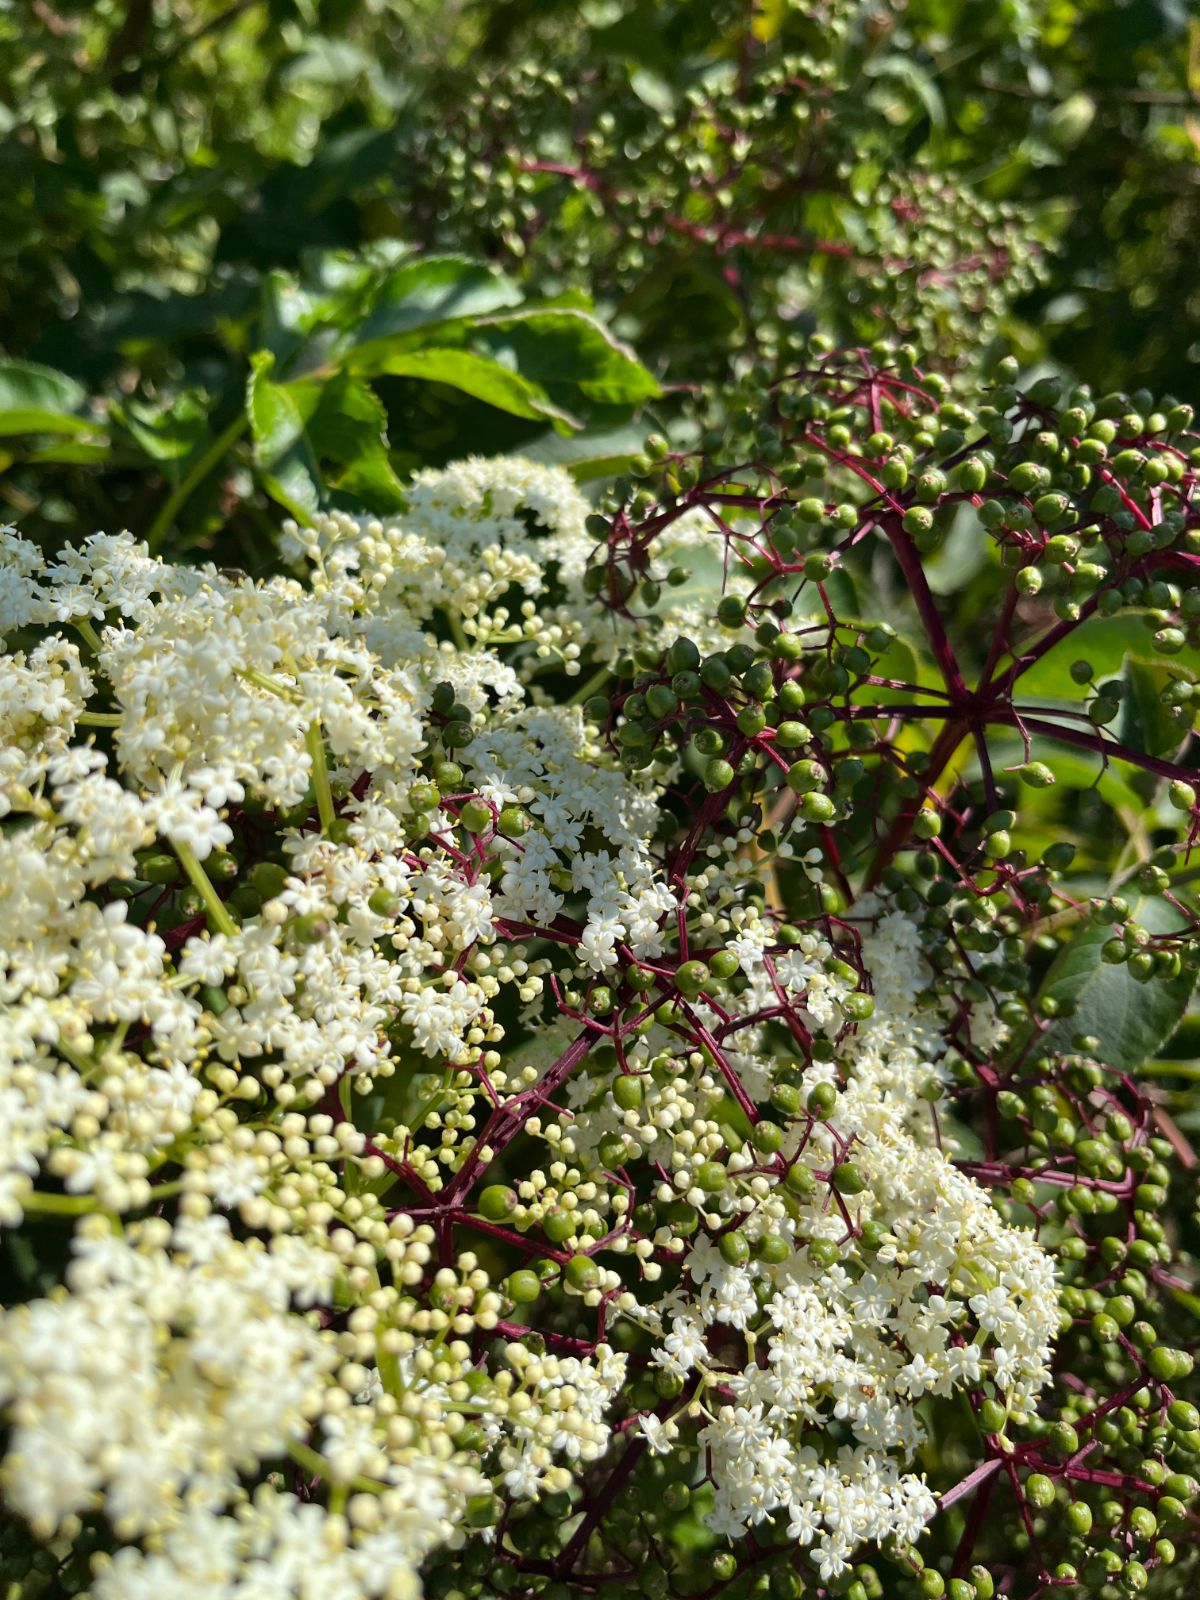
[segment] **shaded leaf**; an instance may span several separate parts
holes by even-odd
[[[615,428],[593,428],[567,436],[557,431],[546,432],[521,448],[521,455],[540,463],[565,467],[579,483],[626,471],[631,459],[643,451],[645,439],[645,428],[629,424]]]
[[[1082,928],[1056,956],[1039,991],[1038,1000],[1074,1001],[1074,1014],[1053,1021],[1039,1042],[1039,1050],[1068,1051],[1076,1034],[1093,1034],[1101,1040],[1102,1060],[1115,1069],[1134,1072],[1172,1036],[1185,1012],[1196,981],[1196,973],[1185,970],[1172,980],[1140,983],[1131,976],[1125,964],[1111,965],[1101,960],[1101,948],[1112,932],[1104,925]],[[1132,909],[1134,919],[1155,934],[1182,928],[1184,919],[1165,900],[1156,898],[1140,900]]]
[[[76,433],[86,431],[103,431],[103,425],[79,414],[87,402],[87,393],[83,386],[67,375],[52,368],[17,360],[2,360],[0,364],[0,437],[28,433]]]
[[[521,303],[522,293],[502,272],[462,256],[429,256],[401,264],[389,273],[373,296],[370,313],[354,335],[353,345],[362,360],[363,346],[394,338],[437,323],[485,315]]]
[[[213,402],[210,396],[194,391],[182,391],[170,406],[158,408],[132,400],[112,409],[114,416],[146,457],[160,463],[181,461],[203,446],[209,432],[209,415]]]
[[[273,498],[298,518],[310,518],[320,506],[321,474],[304,426],[320,401],[319,385],[282,385],[272,381],[275,359],[271,352],[259,351],[252,358],[247,394],[247,407],[262,483]]]
[[[1162,700],[1162,691],[1175,675],[1162,664],[1149,664],[1132,658],[1126,662],[1125,675],[1126,694],[1123,698],[1119,737],[1123,743],[1153,755],[1161,755],[1179,747],[1190,731],[1190,720],[1182,722],[1169,714],[1171,708]]]
[[[326,482],[348,496],[353,496],[370,510],[393,511],[402,503],[402,488],[389,459],[385,407],[367,384],[349,374],[340,374],[324,386],[306,430],[314,454],[320,463],[332,462],[339,470],[324,472]]]
[[[540,385],[491,358],[473,354],[465,350],[441,348],[402,349],[388,348],[386,342],[376,342],[362,350],[352,353],[348,363],[349,369],[361,374],[409,377],[447,385],[515,416],[533,419],[553,418],[572,429],[581,426],[577,419],[553,404]]]
[[[600,404],[631,407],[661,394],[660,385],[650,372],[639,362],[631,349],[612,335],[591,315],[579,309],[560,308],[549,310],[529,310],[502,317],[489,317],[477,326],[483,342],[496,355],[507,358],[512,367],[526,377],[544,385],[551,398],[566,404],[573,390]]]
[[[1152,637],[1154,629],[1145,625],[1146,612],[1124,611],[1110,618],[1092,616],[1074,628],[1069,634],[1019,678],[1017,691],[1022,700],[1049,698],[1077,704],[1082,692],[1069,676],[1070,664],[1078,658],[1091,662],[1097,680],[1119,675],[1127,657],[1145,661],[1156,658]],[[1191,676],[1200,671],[1200,651],[1186,648],[1172,658],[1172,664]]]

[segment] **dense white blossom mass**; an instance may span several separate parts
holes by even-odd
[[[9,1438],[1,1473],[6,1502],[47,1539],[100,1512],[118,1547],[95,1563],[94,1600],[259,1600],[340,1595],[408,1600],[431,1550],[465,1538],[469,1510],[561,1490],[609,1451],[615,1430],[711,1472],[714,1532],[732,1537],[765,1524],[807,1548],[823,1582],[838,1578],[863,1544],[915,1538],[937,1504],[919,1469],[923,1398],[986,1385],[1012,1413],[1027,1412],[1044,1383],[1058,1314],[1051,1258],[956,1168],[930,1108],[948,1044],[912,917],[874,893],[781,943],[776,920],[750,895],[752,834],[673,869],[660,837],[662,777],[624,772],[579,704],[553,704],[542,677],[612,658],[631,627],[583,596],[587,504],[564,471],[503,458],[419,474],[394,524],[333,514],[286,535],[303,577],[261,580],[160,563],[130,536],[97,536],[48,565],[11,530],[0,536],[0,628],[11,643],[0,678],[0,1226],[60,1218],[75,1227],[63,1284],[0,1315],[0,1392]],[[629,971],[672,972],[690,947],[733,954],[719,1004],[684,995],[616,1042],[589,1022],[582,994]],[[540,1285],[588,1313],[596,1338],[529,1345],[492,1247],[526,1240]],[[622,1325],[644,1332],[665,1399],[631,1411]],[[639,1197],[695,1216],[695,1231],[644,1222],[631,1200],[630,1170],[651,1173]],[[663,618],[700,636],[702,606],[683,592]],[[1000,1025],[983,1006],[970,1022],[986,1048]],[[706,532],[694,518],[672,532],[683,546]],[[449,723],[440,780],[430,752]]]

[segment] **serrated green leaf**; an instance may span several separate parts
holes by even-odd
[[[347,363],[348,369],[362,375],[407,377],[447,385],[512,415],[532,419],[554,419],[567,428],[580,428],[580,420],[552,403],[541,385],[485,356],[479,356],[465,350],[448,348],[389,348],[385,340],[352,353]]]
[[[305,431],[312,450],[320,464],[334,463],[334,470],[322,473],[330,486],[358,500],[370,510],[383,512],[396,510],[402,502],[403,490],[389,459],[386,410],[366,382],[343,372],[325,384]]]
[[[662,394],[657,380],[637,359],[632,350],[616,338],[591,315],[578,309],[560,308],[547,310],[535,309],[483,319],[476,326],[483,344],[524,376],[544,386],[552,399],[565,404],[574,390],[598,404],[631,407]]]
[[[319,509],[322,482],[318,464],[306,433],[305,425],[320,401],[320,385],[281,385],[271,380],[276,358],[268,351],[259,351],[252,358],[247,393],[247,409],[262,483],[272,497],[298,518],[309,518]]]
[[[103,431],[103,424],[79,415],[87,401],[87,393],[83,386],[67,375],[54,369],[19,360],[2,360],[0,364],[0,437],[31,433],[78,433],[86,431]]]
[[[480,317],[521,303],[522,295],[518,287],[496,269],[465,257],[448,255],[417,258],[393,268],[372,295],[369,314],[353,335],[353,347],[362,354],[363,347],[409,334],[432,325],[470,317]]]
[[[1073,1015],[1054,1020],[1039,1039],[1039,1050],[1068,1051],[1075,1034],[1092,1034],[1101,1040],[1097,1057],[1116,1070],[1134,1072],[1172,1036],[1187,1008],[1196,980],[1196,973],[1185,970],[1172,980],[1139,983],[1124,964],[1110,965],[1101,958],[1101,948],[1112,932],[1104,925],[1081,929],[1056,956],[1039,990],[1038,1000],[1074,1001]],[[1154,934],[1180,930],[1184,921],[1170,903],[1158,898],[1146,898],[1133,905],[1132,918]]]

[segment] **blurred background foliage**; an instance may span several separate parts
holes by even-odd
[[[466,451],[520,448],[597,475],[639,446],[645,401],[662,427],[699,381],[722,381],[746,351],[771,360],[782,328],[819,327],[838,338],[909,337],[947,368],[968,366],[992,343],[1097,385],[1191,394],[1200,361],[1200,20],[1185,0],[506,0],[10,0],[0,5],[0,469],[4,512],[50,543],[117,525],[257,568],[268,558],[273,502],[295,513],[319,500],[389,510],[407,471]]]

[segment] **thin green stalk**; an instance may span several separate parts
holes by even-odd
[[[81,1216],[99,1208],[93,1195],[46,1194],[39,1191],[32,1191],[21,1199],[22,1210],[27,1214]]]
[[[612,676],[611,666],[605,665],[599,668],[565,701],[568,706],[581,705],[602,687],[605,682]]]
[[[461,651],[465,652],[469,650],[470,644],[460,619],[453,611],[447,610],[445,614],[456,647]]]
[[[171,840],[172,845],[192,884],[203,900],[205,907],[218,929],[227,936],[234,936],[237,932],[237,927],[192,848],[176,840]]]
[[[321,729],[319,721],[313,721],[306,730],[305,741],[312,765],[312,776],[322,830],[327,836],[336,818]]]
[[[1200,1062],[1178,1061],[1159,1059],[1153,1059],[1143,1063],[1138,1069],[1140,1073],[1153,1076],[1175,1076],[1194,1081],[1200,1081]]]
[[[247,416],[242,410],[235,418],[210,444],[163,503],[146,537],[146,542],[151,553],[155,554],[181,509],[199,485],[239,438],[247,426]]]
[[[81,636],[93,652],[98,654],[103,648],[102,642],[95,630],[89,618],[85,617],[72,618],[71,624]]]
[[[94,727],[115,728],[121,726],[124,719],[122,715],[117,713],[104,713],[84,711],[76,719],[77,725]]]
[[[293,685],[283,684],[257,669],[252,668],[238,669],[234,673],[246,682],[251,684],[277,696],[295,702],[299,702],[304,698]]]
[[[288,1444],[288,1453],[296,1464],[328,1483],[332,1483],[333,1473],[329,1462],[323,1456],[306,1444],[298,1440],[291,1440]],[[348,1487],[364,1492],[379,1494],[384,1492],[386,1485],[373,1479],[357,1476],[349,1481]]]

